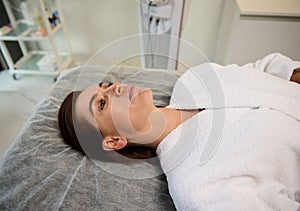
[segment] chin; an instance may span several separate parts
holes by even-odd
[[[153,94],[151,89],[144,89],[139,93],[139,97],[143,98],[143,99],[148,101],[149,100],[153,101]]]
[[[153,106],[153,99],[152,90],[148,89],[142,89],[138,94],[133,100],[133,101],[130,106],[131,108],[134,107],[141,107],[142,109],[148,107],[148,105]]]

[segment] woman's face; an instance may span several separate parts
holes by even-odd
[[[150,114],[155,110],[155,106],[153,104],[153,100],[152,91],[149,89],[145,89],[133,86],[123,84],[117,83],[101,83],[98,85],[91,86],[84,90],[79,96],[75,106],[75,112],[78,117],[82,118],[99,128],[103,136],[114,135],[121,135],[130,139],[135,133],[142,133],[150,129],[151,126],[149,120]]]

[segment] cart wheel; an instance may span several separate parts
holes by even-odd
[[[14,73],[12,77],[13,77],[14,80],[18,80],[17,75]]]

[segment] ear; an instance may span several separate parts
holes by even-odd
[[[107,136],[103,139],[102,144],[102,146],[105,151],[119,150],[120,149],[124,148],[127,144],[127,139],[125,137],[121,136]]]

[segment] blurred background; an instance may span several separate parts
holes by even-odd
[[[296,60],[300,60],[300,0],[294,0],[84,0],[0,0],[0,28],[1,35],[0,71],[0,156],[5,152],[17,135],[23,124],[31,114],[34,108],[47,94],[53,85],[53,78],[46,75],[56,76],[64,69],[84,64],[93,54],[120,39],[142,33],[149,33],[151,27],[141,25],[142,21],[155,23],[154,28],[154,34],[158,32],[161,23],[170,3],[172,13],[168,14],[172,22],[172,27],[166,34],[178,36],[185,41],[185,46],[181,43],[177,43],[173,49],[178,60],[188,61],[190,67],[202,63],[192,50],[191,46],[201,52],[206,61],[216,62],[224,65],[232,63],[243,64],[254,61],[272,52],[280,52]],[[49,39],[39,35],[35,38],[31,38],[32,34],[25,34],[28,39],[37,39],[32,42],[20,42],[19,37],[15,35],[5,37],[12,28],[9,16],[13,15],[17,21],[24,18],[24,3],[31,2],[32,6],[37,8],[41,1],[45,3],[44,13],[53,17],[59,8],[58,17],[63,19],[62,30],[57,30],[56,26],[46,29],[51,35]],[[38,50],[57,52],[64,52],[69,51],[71,55],[71,63],[65,66],[50,66],[55,72],[47,71],[41,73],[37,64],[42,58],[52,65],[58,61],[54,58],[35,57],[33,68],[29,75],[25,74],[20,77],[14,64],[24,57],[24,47],[29,51]],[[98,64],[112,64],[116,55],[126,58],[130,51],[143,43],[145,48],[150,40],[146,38],[143,42],[137,40],[135,45],[128,45],[124,48],[114,48],[112,52],[101,58]],[[126,59],[122,65],[137,66],[143,66],[141,57]],[[176,21],[173,11],[177,3],[181,5],[178,12]],[[11,14],[6,10],[5,3],[11,8]],[[151,68],[169,68],[165,66],[151,66]],[[172,31],[173,24],[177,24],[177,31]],[[56,2],[60,2],[60,8],[53,6]],[[187,68],[179,65],[172,69]],[[160,7],[164,7],[163,12],[157,12]],[[141,11],[141,3],[144,3],[144,11]],[[5,55],[9,54],[11,58],[7,59]],[[161,46],[156,44],[157,48]],[[187,43],[190,47],[186,47]]]

